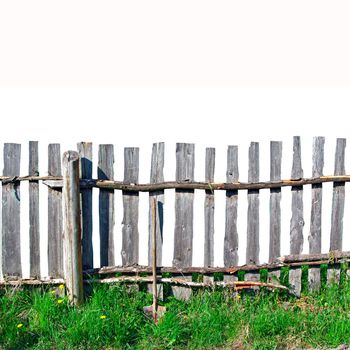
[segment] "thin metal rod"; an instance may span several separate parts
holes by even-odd
[[[154,197],[152,201],[152,223],[153,221],[152,230],[152,264],[153,284],[153,318],[155,323],[157,323],[157,266],[156,245],[156,198]]]

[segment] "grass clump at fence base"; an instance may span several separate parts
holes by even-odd
[[[0,349],[208,349],[212,348],[229,349],[292,349],[296,347],[335,347],[345,343],[350,343],[350,287],[346,282],[341,286],[331,286],[316,294],[304,295],[300,300],[279,292],[261,291],[255,296],[247,294],[237,294],[232,291],[199,291],[187,302],[176,300],[170,297],[165,303],[168,310],[157,326],[143,314],[143,306],[151,304],[151,295],[131,287],[118,285],[110,286],[98,285],[83,306],[76,308],[69,306],[67,299],[59,293],[37,289],[2,290],[0,296]]]

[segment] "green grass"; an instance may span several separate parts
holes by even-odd
[[[168,310],[157,326],[143,314],[143,307],[151,304],[151,295],[123,286],[97,286],[84,305],[77,308],[69,306],[67,299],[48,290],[38,289],[0,290],[0,349],[165,349],[288,349],[292,345],[316,347],[336,347],[344,343],[350,343],[350,285],[344,282],[339,286],[324,287],[320,293],[304,295],[300,300],[278,292],[262,291],[255,296],[247,294],[236,295],[228,291],[197,291],[189,302],[185,302],[170,298],[164,303]]]

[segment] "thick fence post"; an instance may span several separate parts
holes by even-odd
[[[83,300],[82,256],[81,247],[81,230],[80,207],[80,194],[79,171],[79,156],[77,152],[73,151],[64,152],[63,161],[64,172],[63,175],[63,203],[64,207],[63,212],[64,234],[65,274],[66,285],[70,301],[75,305],[81,304]]]

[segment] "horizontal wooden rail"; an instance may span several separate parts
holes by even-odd
[[[0,176],[0,180],[3,184],[14,183],[24,181],[60,181],[61,183],[61,188],[63,184],[63,177],[61,176],[49,176],[51,175],[45,176],[39,176],[27,175],[25,176]]]
[[[211,191],[218,190],[252,190],[269,189],[292,186],[295,187],[307,185],[312,185],[330,182],[350,182],[350,175],[346,175],[338,176],[333,175],[329,176],[323,176],[319,177],[303,178],[295,180],[290,179],[286,180],[258,182],[233,182],[229,183],[219,182],[204,182],[170,181],[157,183],[137,184],[118,181],[107,180],[87,179],[80,179],[80,188],[94,188],[111,189],[135,192],[150,192],[168,189],[189,190],[195,190],[195,189]],[[16,176],[12,177],[6,176],[0,176],[0,180],[3,184],[20,182],[21,181],[41,181],[50,188],[62,188],[64,183],[61,176]]]
[[[350,257],[350,251],[343,251],[343,252],[334,250],[336,251],[330,251],[329,253],[321,254],[310,254],[290,255],[286,255],[278,258],[277,261],[283,263],[296,263],[303,262],[301,263],[308,262],[323,261],[327,261],[330,263],[338,261],[336,260],[349,259]]]
[[[167,278],[157,277],[157,283],[165,283],[173,285],[180,285],[188,287],[202,288],[209,287],[229,287],[239,290],[247,288],[260,287],[273,288],[288,290],[288,287],[279,284],[262,282],[242,281],[234,281],[230,282],[224,281],[196,282],[174,278]],[[46,285],[55,286],[65,284],[64,279],[20,279],[16,280],[0,281],[0,286],[7,286],[18,287],[24,285]],[[102,279],[88,280],[83,280],[84,284],[104,284],[127,283],[135,284],[136,283],[148,283],[152,282],[152,278],[148,277],[130,277],[122,276],[120,277],[115,277]]]
[[[257,271],[263,269],[273,270],[283,267],[296,267],[305,265],[314,266],[318,266],[322,264],[337,264],[350,261],[350,251],[343,252],[337,251],[333,251],[325,254],[312,254],[286,255],[278,258],[275,263],[256,265],[246,265],[228,268],[226,267],[190,267],[186,268],[168,267],[157,267],[157,274],[166,273],[171,273],[175,275],[186,275],[194,273],[207,274],[219,273],[230,274],[236,273],[239,271]],[[99,275],[109,275],[117,273],[137,275],[133,277],[124,276],[107,278],[96,280],[85,279],[84,283],[89,283],[94,282],[99,283],[128,282],[152,282],[151,277],[144,277],[136,276],[140,273],[152,274],[152,268],[147,266],[135,265],[130,266],[111,266],[88,270],[84,271],[85,278],[88,276]],[[14,277],[9,277],[0,282],[0,286],[37,285],[51,285],[66,284],[63,278],[52,279],[48,278],[38,279],[33,278],[25,279]],[[171,283],[178,284],[177,280],[172,278],[165,278],[157,277],[157,281],[163,283]],[[200,286],[205,285],[200,283],[190,282],[191,286]],[[249,280],[241,283],[251,283]],[[236,281],[234,284],[240,283]]]
[[[341,252],[336,251],[326,254],[314,254],[288,255],[280,257],[273,263],[256,265],[245,265],[234,267],[190,267],[186,268],[168,267],[157,267],[157,273],[171,273],[181,275],[196,273],[205,274],[221,273],[228,274],[232,274],[241,271],[255,271],[263,269],[278,269],[282,267],[293,267],[305,265],[317,265],[338,263],[339,261],[344,262],[348,262],[350,259],[350,252]],[[83,271],[85,275],[105,275],[117,273],[130,274],[149,273],[153,272],[150,266],[132,265],[134,266],[111,266]]]
[[[94,188],[111,189],[135,192],[151,192],[169,189],[186,190],[196,190],[194,189],[211,191],[220,190],[251,190],[270,189],[284,187],[296,187],[306,185],[312,185],[330,182],[350,182],[350,175],[345,175],[343,176],[325,176],[309,178],[304,178],[296,180],[287,180],[258,182],[234,182],[230,183],[216,182],[196,182],[172,181],[150,184],[136,184],[117,181],[107,180],[83,179],[80,180],[80,188]],[[49,180],[44,180],[44,184],[52,188],[62,188],[62,180],[51,179]]]

